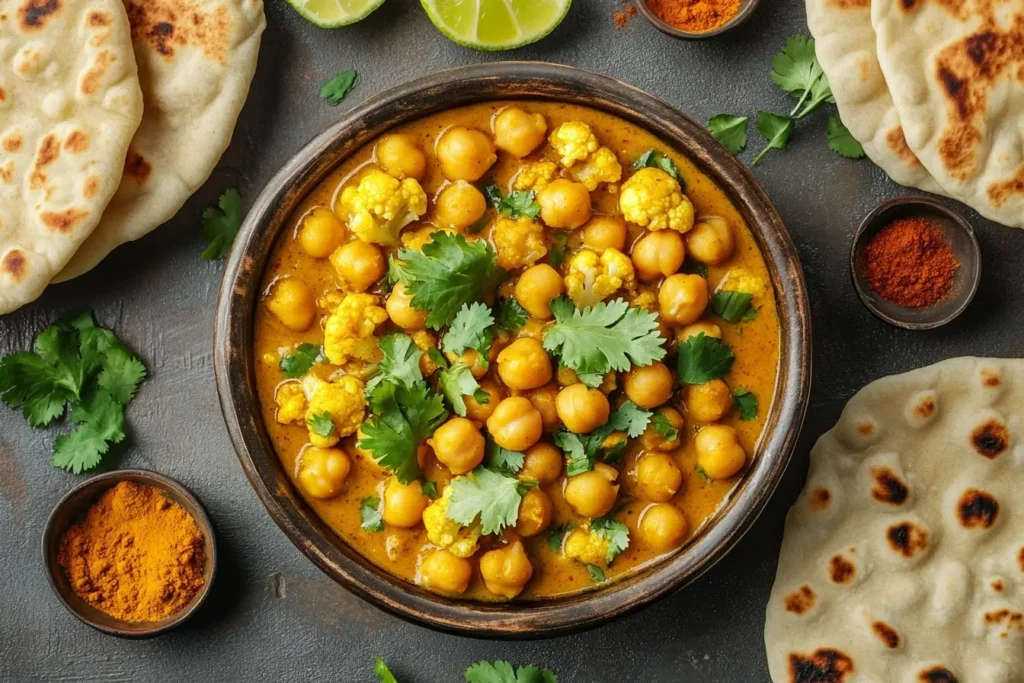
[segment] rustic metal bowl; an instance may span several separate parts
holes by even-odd
[[[715,37],[727,32],[739,26],[748,20],[757,8],[760,0],[741,0],[740,10],[734,16],[719,27],[706,31],[688,31],[677,28],[665,22],[648,7],[646,0],[637,0],[635,5],[640,13],[658,30],[668,35],[685,40],[701,40]]]
[[[84,623],[104,633],[125,638],[147,638],[162,634],[181,625],[195,614],[207,597],[213,583],[217,567],[216,544],[212,525],[199,500],[180,483],[166,476],[148,470],[132,469],[111,472],[93,477],[77,485],[60,500],[51,513],[45,525],[41,544],[42,558],[51,587],[65,608]],[[188,605],[178,612],[161,620],[150,622],[127,622],[113,617],[91,606],[74,592],[58,559],[61,541],[68,528],[79,521],[93,503],[106,491],[122,481],[130,481],[158,489],[170,500],[180,505],[195,521],[204,538],[204,585]]]
[[[807,294],[798,255],[780,218],[747,169],[698,124],[661,101],[625,83],[574,68],[542,63],[505,62],[459,68],[429,75],[379,95],[358,106],[296,154],[270,182],[249,213],[237,239],[222,282],[215,329],[216,378],[226,423],[246,475],[277,524],[325,573],[356,594],[397,615],[429,627],[470,636],[513,638],[543,637],[591,627],[641,607],[695,580],[730,550],[755,521],[787,467],[808,403],[811,368],[810,320]],[[768,264],[781,321],[779,374],[764,434],[751,467],[709,524],[704,526],[684,549],[663,560],[592,591],[555,599],[490,603],[450,599],[423,590],[380,569],[342,541],[302,500],[276,456],[263,422],[254,379],[253,324],[261,277],[272,247],[296,204],[347,156],[389,128],[444,109],[484,100],[513,98],[554,100],[595,107],[647,128],[685,154],[726,191],[752,229]]]

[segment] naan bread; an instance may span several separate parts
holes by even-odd
[[[144,94],[143,122],[131,143],[121,185],[93,235],[85,242],[54,282],[68,280],[90,270],[118,245],[140,238],[173,217],[187,200],[209,177],[229,143],[256,68],[259,47],[265,24],[262,0],[125,0]]]
[[[836,426],[813,447],[807,485],[788,515],[776,580],[767,609],[765,636],[770,672],[774,683],[1020,683],[1024,678],[1024,447],[1019,440],[1024,427],[1024,360],[960,358],[874,382],[854,395]]]
[[[1024,30],[1024,0],[872,0],[872,20],[877,36],[878,57],[911,149],[950,196],[961,200],[992,220],[1015,227],[1024,227]]]
[[[939,185],[908,147],[900,120],[877,59],[875,34],[871,22],[870,0],[805,0],[809,28],[815,40],[816,56],[829,81],[842,121],[861,144],[869,158],[899,184],[914,187],[933,193],[944,194]]]
[[[129,141],[138,127],[142,112],[142,99],[125,10],[119,0],[0,0],[0,314],[8,313],[37,298],[51,278],[62,269],[80,245],[94,231],[119,182]]]

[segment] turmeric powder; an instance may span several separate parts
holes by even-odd
[[[712,30],[723,25],[735,16],[740,10],[741,0],[645,0],[649,9],[663,21],[680,30],[700,33]]]
[[[204,584],[203,536],[193,518],[178,504],[168,499],[154,487],[124,481],[107,490],[91,507],[81,522],[69,528],[62,539],[58,560],[65,571],[73,590],[89,604],[113,617],[130,622],[156,621],[172,615],[187,606]]]

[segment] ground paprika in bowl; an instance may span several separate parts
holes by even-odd
[[[639,0],[638,9],[654,26],[666,34],[685,39],[701,39],[713,37],[737,26],[750,17],[760,0]]]

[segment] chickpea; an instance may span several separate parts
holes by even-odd
[[[603,462],[595,463],[593,470],[580,474],[569,479],[564,488],[564,497],[567,503],[581,516],[593,518],[604,516],[612,509],[618,496],[619,486],[616,482],[618,475],[617,470]]]
[[[375,245],[358,240],[347,243],[336,249],[330,257],[331,263],[337,275],[343,282],[348,290],[355,292],[363,292],[381,279],[387,271],[387,263],[380,249]]]
[[[501,149],[519,157],[526,157],[544,142],[547,125],[545,118],[540,114],[531,114],[516,107],[510,107],[500,111],[494,120],[493,126],[496,146]]]
[[[515,451],[524,451],[539,441],[543,428],[543,419],[527,398],[520,396],[514,396],[505,399],[499,403],[485,424],[492,438],[500,447]]]
[[[550,307],[550,302],[565,292],[563,277],[551,266],[547,264],[538,264],[526,269],[520,276],[514,287],[514,295],[516,299],[531,316],[540,320],[547,320],[552,318]]]
[[[685,539],[690,529],[686,518],[682,511],[670,503],[658,503],[647,508],[641,515],[638,531],[641,539],[645,544],[657,552],[662,553],[679,547]]]
[[[418,180],[422,179],[426,170],[426,156],[413,137],[406,134],[392,134],[382,137],[377,143],[374,150],[375,160],[386,172],[395,177],[401,179],[408,177]]]
[[[297,477],[301,487],[308,495],[318,499],[329,499],[339,494],[345,481],[351,470],[351,459],[346,452],[338,448],[327,448],[307,447],[302,452],[299,459]]]
[[[483,194],[473,185],[463,180],[459,180],[445,188],[438,196],[435,204],[437,220],[443,225],[459,231],[464,230],[480,219],[486,211],[487,203]]]
[[[429,498],[423,494],[421,482],[417,479],[407,484],[403,484],[395,477],[391,477],[388,481],[384,490],[382,515],[384,522],[391,526],[402,528],[411,528],[417,526],[421,521],[423,511],[430,502]]]
[[[685,259],[685,250],[683,237],[675,230],[666,229],[651,232],[636,242],[632,249],[631,256],[638,278],[644,282],[652,282],[664,277],[674,275],[681,267]]]
[[[302,332],[308,329],[312,324],[317,311],[315,296],[312,288],[303,281],[293,277],[284,277],[274,283],[269,297],[266,302],[267,309],[286,327],[297,332]]]
[[[730,257],[734,248],[734,238],[732,230],[727,220],[716,216],[711,216],[699,220],[696,224],[685,236],[687,247],[691,255],[695,260],[707,264],[719,264]]]
[[[556,384],[552,383],[528,392],[525,395],[540,413],[542,417],[544,431],[550,432],[555,430],[562,424],[557,412],[556,402],[559,389]]]
[[[486,553],[481,557],[479,565],[482,578],[487,589],[491,592],[502,597],[511,599],[520,593],[533,575],[533,567],[521,541],[517,540],[503,548],[490,551]]]
[[[445,353],[445,357],[452,363],[460,363],[469,367],[474,378],[480,379],[486,375],[489,369],[489,360],[483,357],[474,349],[466,349],[463,353],[457,354],[450,352]]]
[[[627,238],[627,231],[624,219],[619,216],[605,215],[599,215],[591,218],[583,228],[583,245],[598,251],[602,251],[606,249],[615,249],[624,252]]]
[[[440,462],[448,467],[451,472],[456,475],[463,474],[471,470],[481,463],[484,457],[485,439],[472,421],[463,417],[453,417],[438,428],[427,442],[433,449],[435,455]]]
[[[328,258],[341,243],[345,235],[345,229],[335,213],[326,207],[321,206],[316,208],[305,217],[299,230],[298,237],[300,245],[306,253],[315,258]]]
[[[540,534],[550,526],[553,512],[553,504],[549,495],[539,488],[535,488],[530,490],[523,496],[519,507],[517,523],[515,529],[521,536],[529,538]]]
[[[670,427],[676,430],[676,437],[671,440],[659,432],[654,424],[649,424],[641,438],[641,444],[645,450],[670,451],[677,449],[683,444],[683,433],[684,421],[680,413],[672,407],[663,406],[655,412],[663,417]]]
[[[718,480],[731,478],[742,469],[746,461],[746,455],[742,447],[739,443],[736,431],[731,427],[723,425],[712,425],[703,428],[697,434],[694,440],[694,445],[698,458],[698,463],[709,478]]]
[[[486,134],[478,130],[460,127],[449,128],[439,139],[436,148],[436,153],[444,175],[451,180],[464,180],[473,182],[481,178],[497,159],[494,143]]]
[[[523,481],[534,481],[541,485],[546,485],[555,482],[562,473],[564,456],[562,452],[553,444],[546,442],[539,442],[525,451],[524,463],[517,476]]]
[[[457,556],[445,549],[438,549],[430,552],[425,556],[420,567],[418,577],[418,583],[428,590],[442,594],[457,595],[464,593],[467,589],[472,576],[472,565],[469,560]]]
[[[502,381],[511,389],[523,391],[537,388],[546,384],[552,379],[553,373],[551,361],[541,342],[534,338],[524,337],[518,339],[501,351],[497,358],[497,370]]]
[[[722,333],[721,329],[717,324],[706,322],[698,322],[686,326],[680,329],[676,334],[677,342],[681,344],[686,342],[689,338],[703,333],[706,336],[721,339]]]
[[[640,497],[655,502],[667,502],[677,493],[682,483],[682,472],[670,455],[659,452],[652,452],[642,456],[637,463],[636,478],[636,488]]]
[[[541,208],[541,219],[550,228],[574,229],[583,225],[591,218],[591,205],[589,192],[584,185],[565,179],[555,179],[537,193],[536,200]]]
[[[650,410],[668,401],[672,393],[674,380],[671,372],[666,365],[660,362],[654,362],[649,365],[640,367],[634,367],[623,377],[623,388],[628,398],[642,408]]]
[[[424,328],[428,312],[414,308],[411,303],[412,296],[408,294],[406,287],[403,283],[397,282],[386,300],[385,307],[391,321],[396,325],[407,331],[419,330]]]
[[[675,274],[665,279],[660,288],[658,296],[661,315],[669,322],[682,325],[688,325],[697,321],[703,313],[709,301],[709,294],[706,280],[698,275],[682,274]]]
[[[697,422],[706,423],[716,422],[726,415],[731,409],[733,404],[732,394],[727,384],[722,379],[715,379],[703,384],[686,386],[684,402],[690,416]]]
[[[500,385],[493,381],[489,380],[485,380],[480,383],[480,389],[488,395],[488,399],[486,403],[478,403],[476,399],[471,395],[464,396],[467,410],[467,417],[473,421],[482,422],[486,421],[493,413],[496,407],[507,395],[504,389]]]
[[[590,389],[580,382],[566,387],[560,391],[556,399],[556,407],[558,415],[566,428],[575,433],[587,433],[607,423],[610,413],[610,405],[606,396],[599,389]]]

